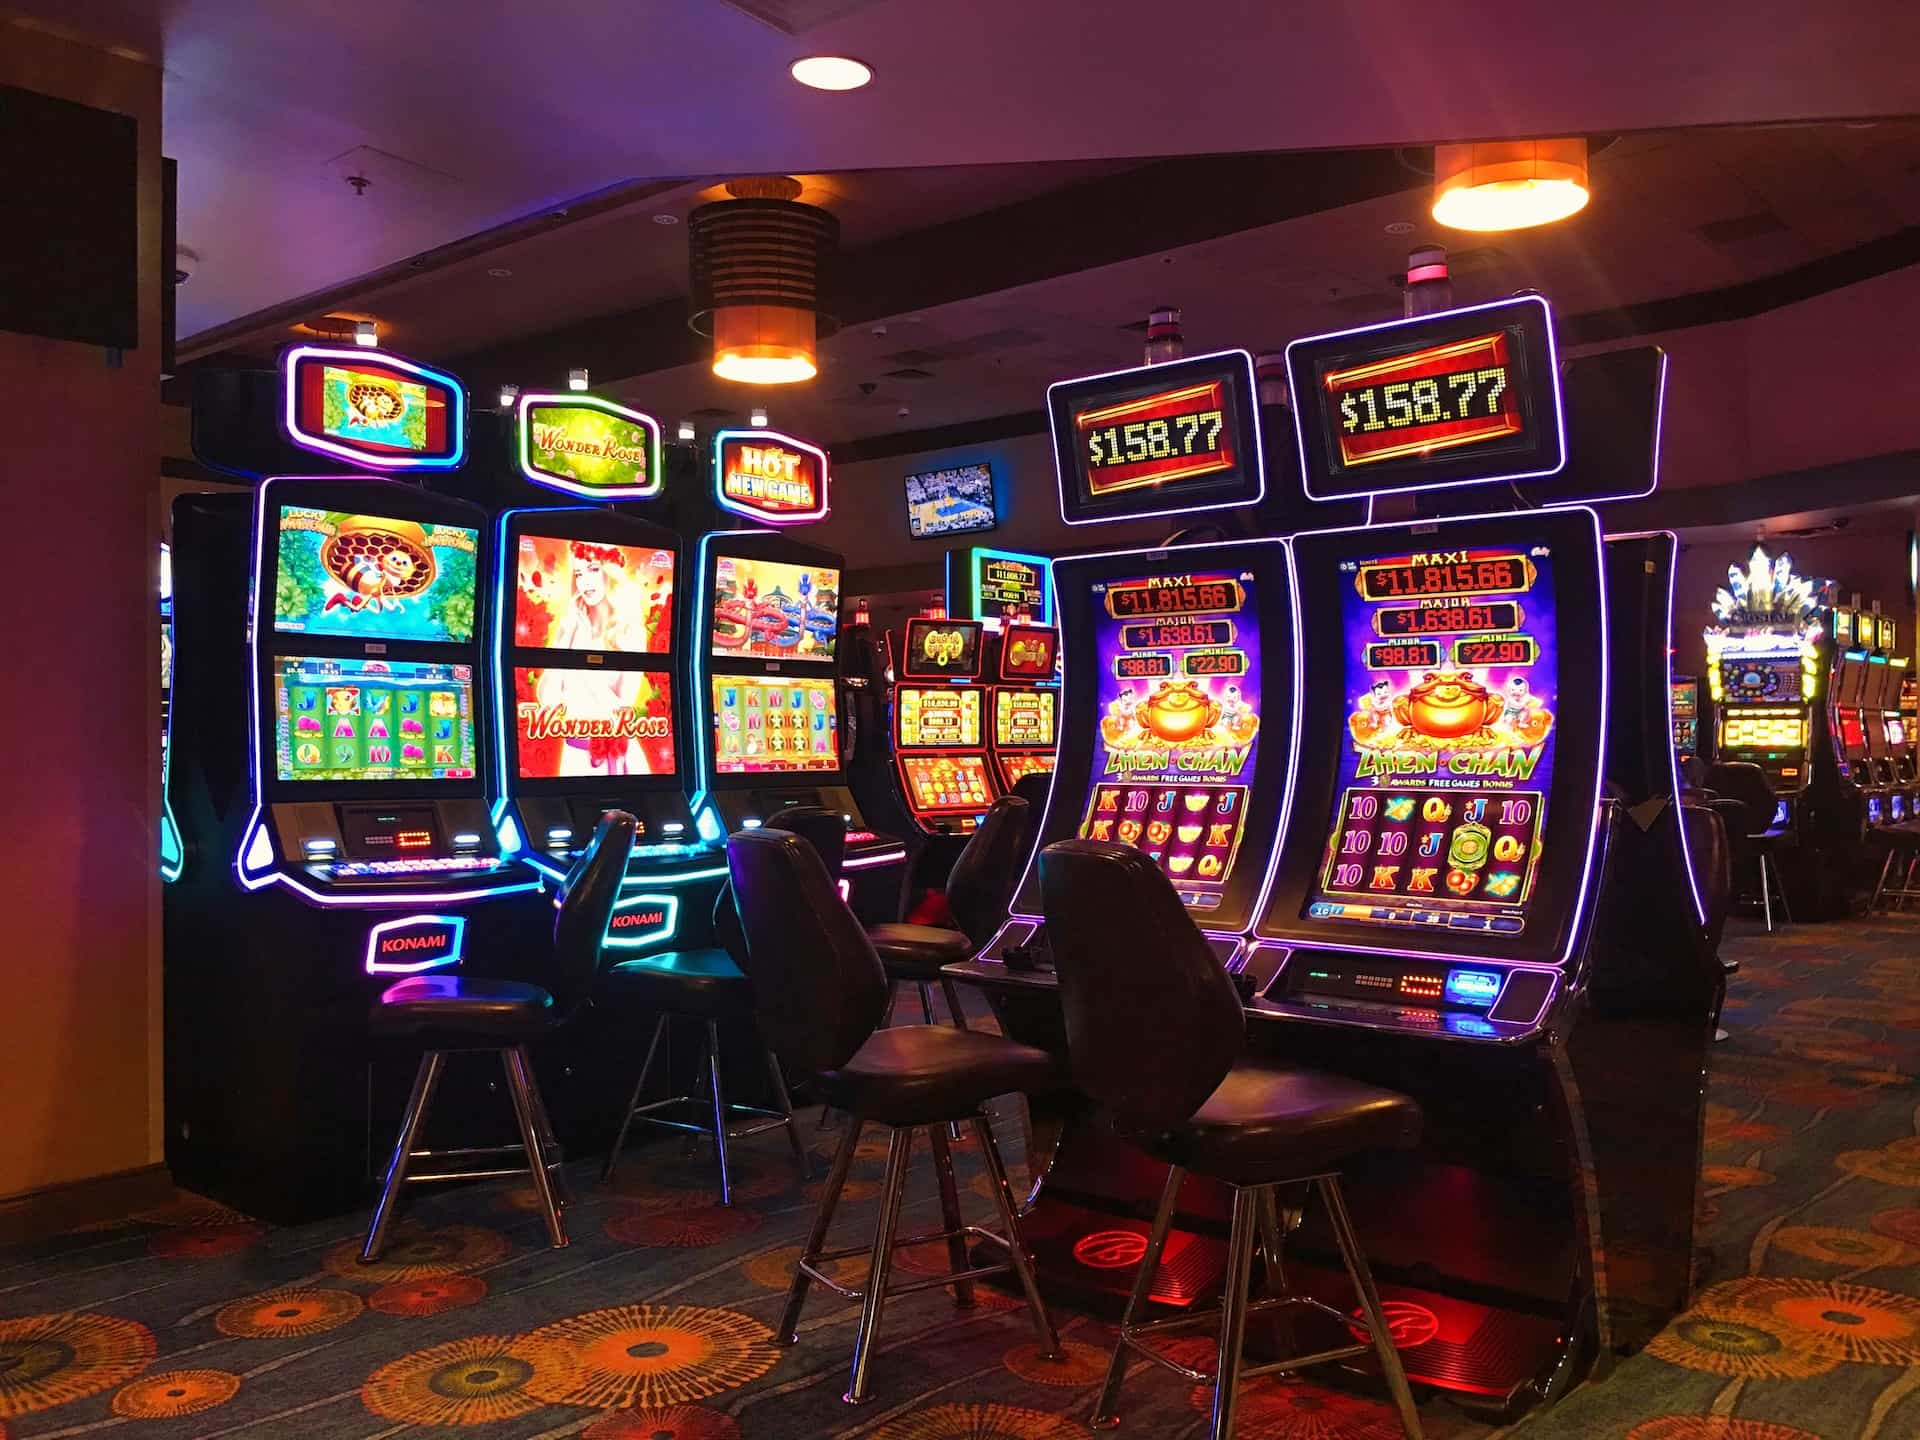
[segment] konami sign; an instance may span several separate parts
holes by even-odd
[[[370,974],[413,973],[457,964],[463,956],[465,918],[460,916],[416,915],[381,922],[373,926],[369,933],[364,969]]]

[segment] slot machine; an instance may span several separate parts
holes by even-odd
[[[176,656],[168,793],[191,863],[165,894],[168,1164],[181,1183],[265,1218],[296,1220],[357,1204],[406,1092],[406,1077],[381,1065],[365,1039],[367,1004],[393,978],[458,965],[509,966],[542,945],[540,876],[501,850],[489,819],[483,772],[490,726],[481,688],[489,524],[479,507],[389,476],[455,470],[466,456],[465,396],[454,378],[380,351],[295,347],[281,360],[285,442],[338,467],[335,474],[268,477],[250,495],[186,495],[176,503],[173,532]]]
[[[1672,740],[1678,760],[1684,764],[1696,758],[1699,752],[1699,683],[1697,677],[1676,675],[1671,685]]]
[[[903,805],[917,826],[928,836],[963,837],[977,830],[981,817],[1002,791],[989,771],[985,725],[989,692],[980,682],[986,636],[981,622],[917,616],[907,620],[897,682],[893,690],[891,739],[896,779]]]
[[[1058,740],[1059,689],[1056,672],[1059,643],[1059,630],[1050,626],[1008,623],[1003,627],[996,646],[995,683],[987,692],[991,719],[989,752],[1001,787],[1009,792],[1029,775],[1054,773]]]
[[[626,952],[698,942],[724,874],[721,836],[701,833],[689,803],[688,688],[691,672],[684,626],[684,576],[679,535],[627,508],[657,502],[662,494],[660,427],[653,417],[592,395],[571,392],[518,397],[514,449],[520,473],[529,484],[572,503],[506,509],[496,523],[491,686],[497,742],[492,819],[503,847],[555,881],[566,873],[607,809],[633,813],[639,826],[624,888],[609,925],[609,945]]]

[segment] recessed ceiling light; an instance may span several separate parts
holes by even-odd
[[[1413,223],[1404,221],[1388,222],[1384,227],[1385,233],[1391,236],[1402,237],[1413,234],[1416,228]]]
[[[513,272],[510,268],[497,266],[488,268],[487,273],[490,278],[499,279],[511,278]]]
[[[799,83],[818,90],[839,92],[859,89],[870,83],[873,77],[873,70],[862,62],[848,57],[836,56],[808,56],[795,61],[790,65],[790,74]]]
[[[679,224],[679,218],[676,214],[662,212],[654,214],[650,217],[654,224],[664,226],[673,226]]]

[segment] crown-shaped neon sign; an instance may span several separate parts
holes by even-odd
[[[1814,618],[1829,583],[1795,574],[1790,556],[1784,553],[1770,559],[1762,547],[1756,545],[1745,568],[1733,564],[1728,569],[1728,586],[1717,590],[1711,607],[1715,618],[1725,623],[1800,625]]]

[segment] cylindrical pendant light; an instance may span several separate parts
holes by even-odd
[[[837,245],[838,223],[828,211],[796,202],[801,185],[786,176],[729,182],[729,198],[696,208],[688,218],[695,331],[713,336],[712,371],[721,378],[752,384],[788,384],[811,379],[817,372],[817,344],[823,319],[818,310],[818,277],[822,261]]]
[[[1588,147],[1585,138],[1493,142],[1435,147],[1435,196],[1431,214],[1439,224],[1470,231],[1505,231],[1532,227],[1567,218],[1582,209],[1589,201]]]

